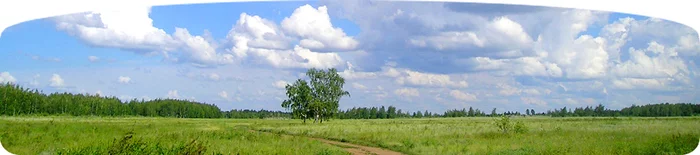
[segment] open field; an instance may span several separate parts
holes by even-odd
[[[202,150],[208,154],[349,154],[343,147],[323,143],[319,141],[297,136],[288,136],[250,131],[255,130],[321,138],[369,146],[381,147],[407,154],[661,154],[665,153],[676,154],[688,153],[696,147],[700,138],[700,117],[638,118],[581,118],[517,117],[512,120],[523,122],[527,132],[503,134],[492,123],[494,118],[450,118],[416,119],[352,120],[333,120],[319,124],[302,124],[300,120],[219,119],[189,119],[134,117],[115,118],[97,117],[1,117],[0,122],[0,140],[5,148],[16,154],[69,153],[107,154],[110,149],[129,149],[147,154],[154,153],[196,152]],[[133,138],[119,142],[131,133]]]

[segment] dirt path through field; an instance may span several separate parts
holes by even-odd
[[[366,146],[348,143],[319,138],[308,137],[304,137],[311,139],[319,141],[328,144],[338,146],[349,152],[354,155],[402,155],[402,153],[385,149],[382,148]],[[250,131],[254,132],[258,132],[271,133],[271,132],[252,130]],[[295,136],[293,135],[281,134],[284,136]]]

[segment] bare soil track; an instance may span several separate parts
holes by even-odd
[[[304,137],[311,139],[319,141],[324,143],[341,147],[347,151],[354,155],[403,155],[402,153],[394,151],[376,147],[365,146],[343,142],[335,141],[326,139],[309,137]],[[253,132],[257,132],[272,133],[272,132],[253,130],[250,131]],[[293,135],[282,134],[280,135],[287,136],[295,136]],[[278,133],[274,133],[272,134],[276,134]]]

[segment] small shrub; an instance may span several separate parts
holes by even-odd
[[[519,133],[519,134],[528,132],[528,130],[524,123],[519,121],[517,122],[511,121],[509,116],[501,116],[501,118],[499,119],[494,119],[494,124],[498,129],[500,131],[504,133],[505,134],[511,133],[512,132]]]
[[[513,127],[513,125],[508,116],[501,116],[501,118],[500,119],[496,119],[494,120],[494,124],[498,129],[504,133],[508,133]]]
[[[523,122],[517,122],[516,124],[515,122],[514,130],[515,132],[520,134],[527,133],[528,131],[527,127],[525,126]]]

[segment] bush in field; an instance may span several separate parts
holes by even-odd
[[[528,130],[524,124],[523,122],[517,122],[511,121],[509,116],[504,116],[506,115],[502,116],[501,115],[500,119],[494,119],[493,123],[498,129],[499,130],[505,134],[512,133],[510,132],[521,133],[526,133]]]

